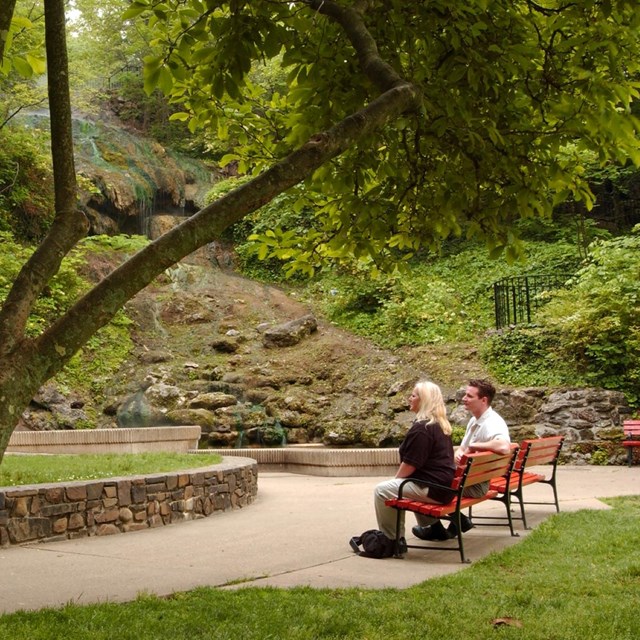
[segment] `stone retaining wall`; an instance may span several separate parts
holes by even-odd
[[[252,459],[234,457],[216,465],[186,471],[76,482],[0,487],[0,546],[30,542],[69,539],[129,532],[206,517],[216,512],[245,507],[252,502],[257,494],[257,462]]]

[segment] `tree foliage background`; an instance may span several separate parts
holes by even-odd
[[[408,6],[403,2],[287,3],[233,3],[227,16],[219,3],[134,2],[127,15],[144,14],[154,26],[162,52],[146,58],[147,87],[160,86],[185,108],[183,117],[194,131],[199,128],[235,140],[235,150],[223,160],[236,159],[242,171],[257,172],[318,131],[347,116],[376,95],[383,83],[408,82],[419,91],[419,105],[315,172],[306,182],[306,195],[318,209],[316,224],[304,244],[289,236],[278,236],[278,246],[291,249],[293,267],[310,272],[326,258],[355,255],[383,267],[426,246],[434,246],[451,234],[483,239],[496,254],[506,249],[509,259],[519,252],[512,222],[519,217],[550,217],[553,205],[570,196],[591,206],[592,196],[584,178],[584,165],[595,157],[598,162],[638,160],[636,122],[630,107],[636,95],[637,18],[630,3],[584,2],[429,2]],[[287,76],[287,86],[271,93],[250,81],[251,66],[267,59],[280,61]],[[342,30],[356,27],[355,14],[360,11],[371,38],[356,57]],[[361,77],[373,48],[388,65],[381,72],[375,60]],[[334,18],[324,23],[322,13]]]

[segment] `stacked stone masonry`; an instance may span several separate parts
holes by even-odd
[[[59,483],[12,487],[0,487],[0,546],[41,541],[48,541],[114,534],[151,528],[209,516],[213,513],[248,506],[257,496],[257,464],[254,460],[235,458],[217,465],[188,471],[67,483]]]

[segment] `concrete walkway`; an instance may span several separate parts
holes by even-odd
[[[0,613],[60,606],[69,602],[84,603],[133,600],[140,592],[164,595],[201,586],[239,588],[247,586],[405,588],[430,578],[465,569],[456,552],[410,550],[404,559],[375,560],[358,557],[349,549],[349,538],[375,526],[372,499],[373,487],[382,477],[319,477],[270,472],[260,472],[258,499],[249,507],[190,522],[121,535],[28,545],[0,549]],[[640,494],[640,468],[568,466],[557,469],[561,511],[607,508],[597,497]],[[520,541],[528,534],[516,523],[522,537],[511,538],[506,527],[476,527],[465,536],[465,550],[473,561]],[[552,506],[529,506],[530,523],[535,526],[556,511]],[[530,486],[527,497],[532,500],[550,498],[551,490],[546,486]],[[504,513],[504,507],[498,503],[478,506],[477,513]],[[407,515],[408,532],[414,517]]]

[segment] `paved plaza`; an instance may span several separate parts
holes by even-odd
[[[373,508],[373,488],[383,477],[326,477],[274,472],[259,472],[257,500],[248,507],[198,520],[132,533],[25,545],[0,549],[0,613],[62,605],[71,602],[81,604],[109,601],[130,601],[142,592],[164,595],[201,586],[238,589],[246,586],[402,588],[463,569],[458,553],[412,550],[402,559],[375,560],[356,556],[349,547],[349,538],[376,526]],[[560,466],[557,473],[561,511],[608,508],[597,498],[640,493],[640,467]],[[527,534],[520,521],[515,523],[521,537],[511,538],[507,527],[476,527],[465,535],[465,550],[472,562],[522,540]],[[555,512],[554,506],[532,505],[526,511],[533,527]],[[550,499],[552,490],[543,484],[526,488],[528,500]],[[501,503],[482,503],[476,513],[505,513]],[[408,532],[414,517],[407,515]]]

